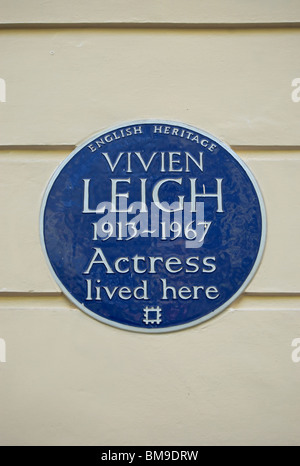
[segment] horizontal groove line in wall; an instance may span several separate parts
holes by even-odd
[[[45,292],[41,292],[27,291],[29,292],[21,291],[23,292],[17,291],[5,291],[0,293],[0,298],[20,298],[20,297],[24,298],[28,297],[29,298],[40,298],[38,297],[47,298],[51,298],[64,297],[63,293],[58,291]],[[239,299],[244,298],[242,297],[249,298],[256,298],[254,297],[261,298],[280,298],[284,299],[289,297],[292,298],[300,298],[300,292],[244,292]]]
[[[300,292],[273,292],[265,292],[267,291],[262,292],[258,292],[252,291],[254,292],[245,291],[242,295],[241,297],[250,298],[260,297],[265,298],[283,298],[283,299],[288,297],[295,298],[299,297],[300,299]]]
[[[220,23],[185,23],[151,22],[101,22],[95,23],[85,22],[67,23],[69,22],[56,23],[39,22],[33,23],[0,23],[0,29],[81,29],[79,28],[86,29],[192,29],[196,30],[203,29],[273,29],[300,28],[300,19],[299,21],[289,22],[256,22]]]
[[[25,150],[40,151],[56,151],[67,150],[71,151],[75,149],[76,148],[76,144],[72,145],[73,144],[55,144],[51,145],[47,144],[47,145],[40,144],[37,144],[33,145],[0,145],[0,152],[3,151],[21,151]]]
[[[245,151],[245,150],[254,151],[295,151],[300,150],[300,145],[293,145],[289,146],[283,145],[282,146],[278,145],[275,146],[271,145],[238,145],[230,144],[231,147],[236,151],[240,150]]]
[[[65,150],[72,151],[78,146],[75,144],[71,144],[68,143],[64,144],[44,144],[46,145],[40,144],[8,145],[0,145],[0,151],[20,151],[24,150],[41,151],[58,151]],[[269,145],[240,145],[231,144],[227,142],[226,144],[230,146],[233,150],[238,151],[274,151],[278,152],[289,151],[300,151],[300,145],[293,145],[289,146],[283,145],[275,145],[277,146]]]
[[[267,308],[262,309],[258,307],[258,308],[254,309],[256,308],[229,308],[229,312],[300,312],[300,306],[299,309],[287,308],[275,308],[265,309]]]
[[[64,296],[62,292],[56,291],[51,292],[49,291],[43,292],[27,291],[29,292],[23,291],[5,291],[1,292],[0,290],[0,301],[2,297],[3,298],[51,298],[55,298],[59,297]]]

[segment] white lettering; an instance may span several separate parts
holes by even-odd
[[[106,268],[106,273],[108,274],[112,274],[114,273],[110,266],[109,265],[105,257],[101,248],[96,247],[95,249],[95,253],[86,271],[82,273],[87,274],[89,274],[91,269],[94,264],[103,264]],[[98,256],[100,257],[100,260],[97,260]]]
[[[167,212],[175,212],[181,210],[183,210],[184,196],[180,196],[178,197],[179,201],[179,206],[177,209],[173,210],[168,209],[161,204],[159,197],[159,190],[163,184],[170,182],[174,182],[181,185],[182,183],[182,178],[178,179],[164,179],[159,181],[155,186],[153,190],[153,200],[156,206],[161,210]]]
[[[191,187],[191,212],[196,212],[196,199],[199,198],[217,198],[217,212],[222,213],[224,212],[223,208],[222,199],[222,183],[223,179],[220,179],[216,178],[217,184],[217,193],[215,194],[210,193],[206,193],[206,189],[204,183],[203,186],[203,192],[201,193],[197,193],[196,190],[196,183],[197,179],[196,178],[192,178],[190,179]]]

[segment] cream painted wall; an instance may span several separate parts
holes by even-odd
[[[249,1],[184,1],[161,0],[156,2],[109,0],[81,2],[51,1],[31,0],[27,2],[0,0],[0,78],[5,78],[7,89],[6,102],[0,102],[0,337],[6,341],[6,362],[0,362],[0,445],[279,445],[299,445],[300,411],[298,399],[300,376],[300,364],[292,361],[292,341],[300,336],[300,283],[299,279],[300,187],[298,180],[300,167],[299,104],[291,101],[292,79],[299,77],[300,15],[299,1]],[[266,204],[268,220],[268,240],[262,263],[255,277],[242,297],[218,317],[191,329],[164,335],[145,335],[119,330],[96,321],[75,308],[60,292],[48,271],[39,243],[39,210],[44,190],[53,171],[80,141],[94,133],[119,122],[145,118],[161,118],[181,121],[205,129],[228,143],[251,168],[261,187]]]
[[[250,146],[300,146],[299,110],[291,98],[291,83],[298,71],[297,59],[299,51],[300,29],[240,29],[236,30],[220,29],[198,30],[170,29],[99,29],[8,29],[0,30],[1,68],[9,85],[7,91],[7,104],[1,109],[0,122],[1,128],[0,145],[74,145],[91,134],[120,122],[142,118],[157,118],[158,113],[163,118],[193,124],[214,134],[231,145]]]

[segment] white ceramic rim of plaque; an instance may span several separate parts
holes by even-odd
[[[146,119],[142,120],[136,120],[125,122],[121,122],[117,125],[103,130],[94,134],[74,149],[69,155],[57,168],[50,179],[46,188],[42,201],[40,213],[40,238],[43,251],[51,273],[55,281],[68,299],[84,312],[95,319],[105,324],[125,330],[141,333],[165,333],[177,331],[192,327],[209,320],[221,313],[242,294],[253,278],[256,273],[262,259],[266,242],[267,226],[266,212],[265,205],[261,191],[257,182],[253,174],[248,167],[238,155],[228,146],[223,142],[211,134],[199,128],[178,121],[159,119]],[[227,301],[214,311],[200,318],[184,324],[162,328],[152,328],[148,329],[121,324],[97,315],[88,309],[74,298],[57,277],[53,269],[47,254],[44,238],[44,212],[49,193],[53,184],[60,173],[67,163],[82,149],[96,138],[125,126],[139,125],[137,124],[161,124],[179,126],[203,135],[214,141],[232,155],[232,156],[241,166],[245,170],[255,189],[258,198],[261,211],[262,226],[261,239],[260,245],[256,260],[250,273],[245,281],[235,294]]]

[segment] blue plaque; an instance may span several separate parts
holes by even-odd
[[[215,137],[201,130],[181,123],[157,120],[144,120],[120,125],[95,135],[73,151],[52,176],[43,198],[40,221],[42,246],[54,278],[67,297],[80,309],[102,322],[127,330],[155,333],[174,331],[195,325],[214,317],[231,304],[245,289],[254,275],[262,257],[266,234],[266,215],[262,196],[255,178],[243,161],[228,147]]]

